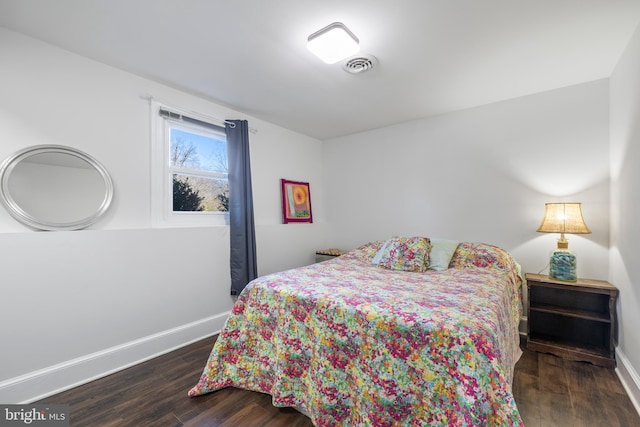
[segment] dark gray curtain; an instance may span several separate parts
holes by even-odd
[[[248,130],[248,122],[244,120],[231,120],[226,122],[225,129],[227,138],[229,170],[229,205],[230,241],[231,295],[239,295],[248,283],[257,277],[256,247],[252,192]]]

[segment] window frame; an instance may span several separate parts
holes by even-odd
[[[151,138],[151,210],[152,227],[187,227],[210,226],[228,226],[229,218],[228,212],[194,211],[173,211],[173,173],[219,179],[224,179],[228,181],[228,174],[173,166],[171,164],[171,128],[176,128],[180,130],[226,141],[226,133],[217,130],[171,117],[162,116],[159,110],[166,110],[181,116],[185,116],[191,118],[223,128],[224,124],[217,120],[197,113],[185,111],[174,107],[170,107],[152,100],[151,105],[151,123],[152,127]]]

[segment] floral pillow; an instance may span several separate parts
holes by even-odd
[[[459,244],[448,267],[453,268],[485,268],[501,270],[507,272],[517,272],[519,266],[513,259],[510,254],[503,249],[496,246],[483,243],[468,242],[464,242]]]
[[[423,272],[427,270],[429,266],[429,253],[431,249],[431,243],[429,239],[424,237],[395,237],[386,241],[374,258],[373,263],[382,267],[393,270],[417,272]]]
[[[369,242],[349,252],[341,257],[342,259],[353,258],[361,260],[365,262],[372,263],[372,259],[377,255],[382,247],[386,241],[375,241]]]

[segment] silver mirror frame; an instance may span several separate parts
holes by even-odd
[[[102,164],[88,154],[74,148],[58,145],[39,145],[26,148],[15,153],[5,159],[0,167],[0,200],[15,219],[24,224],[34,229],[54,231],[83,229],[95,223],[107,210],[112,202],[114,190],[112,179]],[[31,156],[44,153],[57,153],[70,155],[85,161],[101,175],[105,185],[105,195],[98,209],[91,216],[68,222],[51,222],[36,218],[21,208],[11,195],[9,187],[9,179],[14,168],[23,160]]]

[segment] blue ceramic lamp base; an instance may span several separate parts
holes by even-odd
[[[577,282],[577,261],[576,256],[567,249],[558,249],[553,252],[550,259],[549,276],[554,279],[572,282]]]

